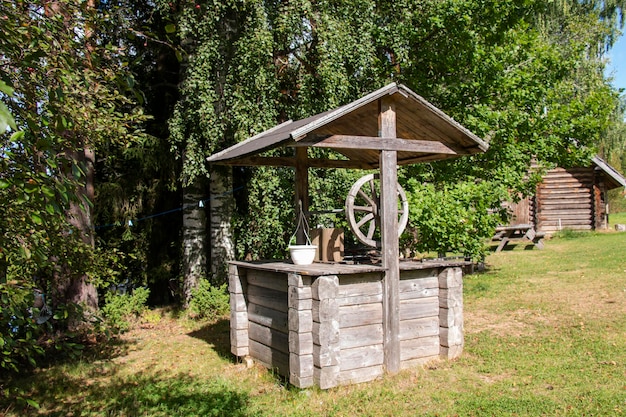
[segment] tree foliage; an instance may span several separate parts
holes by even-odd
[[[68,321],[56,321],[54,331],[65,331],[68,323],[75,327],[80,323],[82,308],[72,305],[83,287],[108,280],[99,268],[102,253],[97,253],[89,242],[94,233],[89,222],[90,211],[94,202],[88,199],[89,168],[83,155],[107,144],[129,144],[139,135],[138,124],[145,119],[140,109],[135,107],[128,97],[130,75],[123,68],[124,51],[103,42],[97,29],[104,27],[97,10],[86,2],[63,0],[40,5],[21,1],[1,2],[0,16],[2,20],[0,66],[2,118],[10,128],[0,131],[0,209],[4,212],[0,222],[0,282],[5,290],[14,294],[26,291],[21,297],[2,297],[2,319],[4,324],[11,316],[28,318],[28,311],[23,308],[33,298],[27,294],[37,289],[45,294],[55,317],[67,317],[65,312],[72,311],[78,315]],[[34,335],[28,320],[22,323],[0,328],[4,345],[23,334]],[[87,228],[78,228],[73,225],[73,207],[85,214]],[[41,341],[35,337],[27,337],[28,350]],[[38,334],[52,332],[50,328],[40,327]]]

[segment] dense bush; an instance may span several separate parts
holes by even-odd
[[[206,279],[201,279],[198,286],[192,292],[192,298],[189,304],[189,313],[191,317],[198,319],[204,319],[213,320],[228,313],[229,309],[229,296],[227,292],[227,283],[218,287],[214,286]]]
[[[497,188],[486,182],[478,183],[463,182],[455,184],[445,184],[438,187],[432,184],[420,184],[411,179],[406,190],[410,205],[410,223],[413,233],[406,233],[402,243],[404,247],[409,247],[420,252],[459,253],[478,261],[482,261],[486,255],[486,241],[492,236],[497,225],[506,221],[500,208],[500,201],[506,200],[505,190]],[[412,237],[407,239],[407,234]]]
[[[135,289],[129,294],[120,294],[112,292],[108,292],[105,296],[105,304],[102,308],[102,312],[104,316],[106,324],[115,332],[125,332],[129,330],[132,320],[140,316],[145,310],[149,294],[149,290],[145,288],[140,287]]]

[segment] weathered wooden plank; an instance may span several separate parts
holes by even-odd
[[[546,196],[553,195],[558,196],[563,195],[567,195],[571,194],[571,195],[575,196],[579,194],[588,195],[591,191],[591,187],[566,187],[554,188],[542,187],[537,190],[537,195]]]
[[[436,361],[440,359],[441,357],[441,352],[440,350],[440,355],[422,357],[414,359],[402,361],[401,364],[401,369],[406,370],[404,369],[409,369],[419,367],[417,366],[422,366],[432,361]]]
[[[393,150],[382,150],[379,155],[380,177],[380,198],[382,265],[385,270],[385,276],[383,282],[383,322],[385,361],[385,369],[392,374],[400,370],[400,364],[399,352],[400,348],[398,339],[399,329],[399,311],[400,307],[399,290],[400,271],[399,264],[397,181],[397,164],[398,160],[397,151]],[[386,96],[379,99],[379,107],[378,132],[380,137],[397,137],[396,112],[396,104],[392,97]]]
[[[457,307],[447,308],[440,308],[439,321],[439,326],[444,327],[463,326],[463,306]]]
[[[246,270],[235,265],[229,265],[229,284],[228,289],[230,293],[239,294],[245,293],[246,279]]]
[[[231,311],[230,316],[230,325],[231,329],[247,329],[249,322],[249,316],[247,311]]]
[[[305,332],[289,331],[289,353],[295,353],[299,355],[313,354],[313,337],[312,332]]]
[[[401,341],[410,339],[419,338],[430,336],[438,336],[440,329],[439,317],[427,317],[429,318],[424,318],[400,321],[400,333],[399,337]]]
[[[288,307],[298,310],[312,310],[312,292],[311,287],[289,287],[288,296]]]
[[[441,346],[440,349],[440,358],[449,360],[457,358],[462,355],[463,349],[463,345],[458,345],[450,347]]]
[[[383,299],[383,295],[382,292],[378,293],[369,293],[365,292],[361,295],[355,295],[348,297],[340,297],[336,298],[337,302],[339,306],[345,306],[367,304],[378,303],[382,303]]]
[[[566,216],[558,217],[538,215],[537,220],[540,222],[550,222],[559,223],[564,226],[569,225],[591,225],[594,223],[590,217],[584,217]]]
[[[340,329],[338,320],[329,320],[321,323],[313,322],[312,326],[313,342],[318,345],[323,346],[329,346],[335,344],[339,342]]]
[[[590,230],[592,229],[591,225],[568,225],[565,227],[564,225],[561,227],[557,225],[544,225],[540,223],[539,228],[547,232],[556,232],[564,229],[577,230]]]
[[[339,318],[340,328],[354,327],[375,324],[382,324],[383,316],[383,308],[382,303],[377,303],[373,304],[368,304],[345,306],[339,308]]]
[[[357,327],[341,329],[341,335],[339,342],[341,349],[347,349],[371,345],[382,344],[383,342],[383,326],[380,324],[375,324],[373,325],[361,326]]]
[[[400,342],[401,348],[401,359],[402,361],[435,356],[438,356],[440,352],[439,336],[429,336],[420,338],[404,340]]]
[[[247,311],[247,303],[246,299],[243,294],[231,293],[230,292],[229,301],[231,311],[238,312],[243,311]]]
[[[340,353],[340,365],[341,371],[363,368],[367,368],[372,366],[381,365],[384,363],[384,352],[382,344],[378,344],[372,345],[348,349],[342,349]]]
[[[271,349],[267,346],[255,341],[251,340],[249,348],[250,354],[253,358],[267,368],[277,370],[280,375],[287,377],[289,376],[289,355],[279,351]]]
[[[307,332],[313,332],[313,323],[312,310],[301,310],[289,309],[288,320],[288,326],[290,331]]]
[[[322,368],[314,367],[314,380],[317,385],[322,389],[327,389],[335,387],[339,384],[338,378],[340,370],[338,365],[334,366],[330,366]]]
[[[382,302],[383,285],[381,276],[377,274],[363,274],[354,277],[348,276],[341,276],[340,283],[337,294],[337,299],[340,305],[352,305],[365,304],[377,302]]]
[[[289,353],[289,337],[287,333],[284,333],[268,327],[260,325],[252,321],[249,326],[249,339],[255,341],[271,348],[287,354]]]
[[[285,292],[273,290],[268,288],[262,287],[255,285],[249,284],[247,294],[248,302],[282,312],[286,313],[288,310],[288,302],[287,295]]]
[[[439,297],[425,297],[427,298],[404,300],[400,301],[400,312],[399,316],[400,320],[408,320],[427,317],[433,317],[438,316],[439,310]]]
[[[313,282],[312,287],[312,297],[317,300],[321,300],[331,298],[336,298],[339,288],[339,278],[335,275],[330,276],[320,276]]]
[[[340,357],[341,349],[338,343],[333,343],[329,344],[323,345],[322,346],[315,344],[313,346],[313,358],[315,366],[321,368],[331,366],[335,366],[340,364]]]
[[[463,298],[462,287],[452,287],[448,289],[440,289],[439,298],[439,306],[442,308],[463,308]]]
[[[451,267],[445,269],[439,273],[438,277],[439,283],[439,288],[451,288],[462,287],[463,283],[463,276],[462,269],[458,267]]]
[[[248,330],[239,330],[231,328],[230,333],[230,337],[231,351],[234,355],[239,356],[247,356],[249,353],[249,343]]]
[[[313,355],[305,355],[289,354],[289,366],[290,380],[295,377],[298,381],[302,381],[305,379],[310,379],[310,382],[313,383],[314,374],[314,370]]]
[[[559,216],[584,217],[582,218],[591,216],[592,212],[591,208],[587,209],[570,209],[572,210],[566,208],[560,205],[553,208],[543,207],[541,211],[541,215],[546,217],[551,216]]]
[[[459,345],[464,345],[464,337],[463,328],[459,326],[455,326],[450,328],[440,327],[440,344],[447,347]]]
[[[557,208],[561,206],[566,206],[572,209],[578,210],[585,209],[592,209],[591,201],[587,198],[580,198],[582,199],[568,200],[549,200],[541,202],[541,207],[544,209],[553,209]]]
[[[288,284],[287,275],[282,273],[256,269],[249,269],[246,276],[248,284],[276,290],[277,291],[287,292],[288,288]]]
[[[336,299],[329,298],[331,299],[317,300],[313,300],[312,305],[312,318],[314,322],[321,323],[325,321],[332,320],[338,320],[339,310],[339,305]]]
[[[337,378],[338,384],[339,385],[357,384],[372,381],[384,375],[384,369],[382,365],[348,370],[341,370]]]
[[[430,278],[436,278],[438,273],[437,268],[427,269],[415,270],[404,272],[401,276],[401,281],[400,286],[409,284],[407,283],[415,280],[419,282],[421,286],[425,288],[429,288],[429,285],[432,285]],[[403,265],[406,262],[402,262]]]
[[[288,314],[277,310],[267,308],[253,303],[249,303],[248,312],[248,320],[255,323],[278,330],[286,334],[288,331]]]
[[[298,145],[305,146],[321,147],[335,149],[356,149],[360,151],[367,150],[408,151],[407,152],[457,155],[457,152],[440,142],[431,140],[422,140],[404,139],[392,137],[377,137],[361,136],[339,135],[334,135],[323,139],[301,141]]]
[[[288,272],[287,275],[288,279],[287,279],[289,287],[305,288],[310,286],[312,283],[312,276],[305,276],[292,272]]]
[[[400,300],[406,300],[423,298],[428,297],[438,296],[439,288],[437,287],[431,287],[427,288],[417,289],[413,291],[400,291]],[[436,277],[434,280],[436,281]]]

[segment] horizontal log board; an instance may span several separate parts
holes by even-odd
[[[404,340],[400,342],[401,348],[401,361],[438,355],[440,347],[439,344],[439,335],[435,336],[432,336],[414,339]]]
[[[383,296],[382,275],[376,274],[360,274],[356,275],[351,275],[341,276],[337,296],[337,302],[339,306],[357,305],[375,303],[382,303]]]
[[[371,345],[356,348],[342,349],[340,355],[340,362],[342,371],[368,367],[382,365],[384,360],[384,354],[383,343],[379,344]]]
[[[540,186],[538,193],[547,193],[560,191],[564,190],[581,191],[590,190],[592,186],[592,183],[587,184],[583,184],[576,182],[571,184],[565,183],[551,184],[547,184]]]
[[[425,298],[406,300],[401,300],[400,305],[400,320],[408,320],[429,317],[436,317],[439,313],[439,297],[427,297]]]
[[[546,200],[542,201],[540,205],[541,209],[546,210],[559,209],[560,206],[565,206],[572,209],[592,209],[592,205],[589,199],[585,199],[565,200],[553,199],[555,200]]]
[[[286,354],[289,354],[289,334],[252,322],[249,325],[249,339],[257,342],[272,349],[275,349]]]
[[[542,213],[537,216],[537,218],[540,222],[559,221],[563,224],[566,222],[569,224],[575,224],[579,222],[582,224],[586,224],[587,222],[591,225],[592,220],[590,216],[563,215],[561,216],[547,216]]]
[[[382,303],[378,303],[374,304],[369,304],[357,305],[343,306],[339,308],[339,323],[341,329],[375,324],[382,324],[383,312],[383,308]]]
[[[577,172],[573,172],[567,173],[569,172],[560,171],[562,172],[553,172],[547,173],[544,177],[544,181],[548,181],[562,179],[593,179],[594,175],[590,172],[583,172],[581,171]]]
[[[264,366],[270,369],[276,369],[281,376],[289,376],[289,355],[252,340],[251,339],[249,348],[250,352],[250,355]]]
[[[429,277],[419,280],[411,279],[409,280],[401,279],[399,285],[399,294],[400,300],[408,300],[417,298],[432,297],[438,296],[439,288],[438,277]]]
[[[314,263],[310,265],[295,265],[291,263],[278,261],[263,261],[255,262],[231,261],[230,264],[250,270],[268,271],[286,273],[291,272],[306,276],[347,275],[370,273],[384,273],[385,269],[378,265],[356,264],[332,263]],[[461,267],[471,265],[471,262],[458,259],[442,261],[428,260],[420,261],[404,260],[399,263],[399,267],[401,271],[408,271],[435,268]],[[284,280],[286,283],[286,275]]]
[[[249,282],[247,294],[249,302],[261,306],[273,309],[284,313],[288,313],[288,301],[286,292],[278,291],[262,287],[255,285],[251,285]]]
[[[285,275],[267,271],[262,270],[251,269],[247,271],[246,277],[248,284],[275,290],[287,293],[288,290],[288,283]]]
[[[338,385],[357,384],[374,380],[384,374],[384,369],[383,365],[379,365],[371,367],[362,368],[344,371],[340,371],[337,380]]]
[[[557,207],[553,208],[548,208],[550,209],[542,208],[540,213],[544,216],[551,216],[553,217],[563,215],[563,216],[580,217],[590,217],[592,213],[591,209],[587,209],[567,210],[562,207],[558,208]]]
[[[249,303],[248,310],[248,320],[255,323],[280,331],[286,333],[288,332],[288,315],[285,313],[251,303]]]
[[[410,320],[400,320],[400,329],[399,340],[406,340],[430,336],[438,336],[439,332],[439,317],[429,317]]]
[[[383,343],[383,329],[382,324],[374,324],[370,325],[341,329],[340,336],[340,340],[339,344],[341,349],[346,349],[369,346]]]
[[[591,225],[593,221],[589,218],[583,218],[585,219],[577,218],[559,218],[549,217],[547,218],[539,217],[537,222],[544,224],[553,224],[558,225],[559,223],[562,225]]]
[[[541,229],[546,231],[547,232],[556,232],[561,230],[565,228],[572,230],[592,230],[591,226],[574,225],[570,225],[566,227],[559,227],[555,225],[540,225]]]

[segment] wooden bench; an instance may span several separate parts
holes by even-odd
[[[543,238],[545,237],[545,233],[541,232],[536,232],[531,224],[516,224],[518,225],[500,226],[496,227],[496,232],[492,240],[499,240],[500,242],[495,252],[501,252],[511,240],[517,240],[526,239],[532,242],[539,249],[543,249]]]

